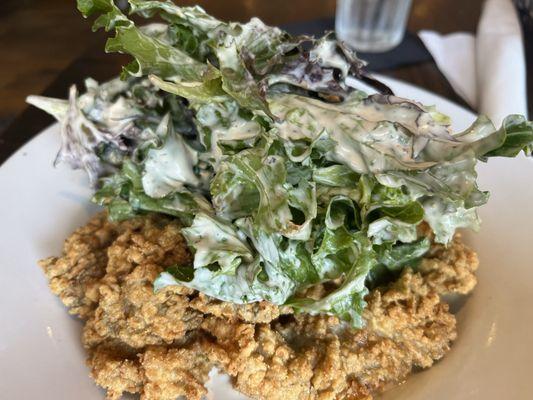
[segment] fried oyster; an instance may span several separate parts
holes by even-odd
[[[106,213],[95,215],[88,224],[75,232],[66,240],[63,255],[42,260],[40,264],[49,280],[51,289],[75,315],[84,320],[83,343],[88,353],[88,363],[93,379],[106,390],[108,399],[118,399],[125,393],[139,393],[142,399],[168,400],[183,396],[190,400],[200,399],[207,391],[204,385],[213,367],[228,374],[237,390],[255,399],[311,400],[344,399],[371,399],[373,395],[402,380],[415,368],[427,368],[445,355],[456,336],[456,320],[440,298],[441,294],[470,292],[476,284],[475,271],[478,265],[477,255],[462,243],[458,234],[448,247],[434,244],[415,272],[407,267],[395,283],[372,290],[366,300],[368,305],[364,312],[365,329],[351,329],[335,316],[295,314],[287,307],[280,307],[264,302],[242,305],[222,302],[185,287],[175,286],[154,293],[152,282],[166,267],[191,263],[191,257],[176,220],[154,214],[116,223],[108,221]]]

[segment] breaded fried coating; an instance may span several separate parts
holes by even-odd
[[[205,340],[199,340],[188,346],[177,348],[160,347],[149,348],[139,357],[145,376],[145,382],[142,396],[146,399],[173,400],[181,396],[190,399],[200,399],[207,392],[204,384],[208,379],[208,375],[214,364],[218,358],[224,358],[225,354],[216,346],[207,345]]]
[[[203,313],[223,318],[230,321],[240,320],[253,323],[268,323],[276,319],[283,313],[291,313],[290,309],[286,307],[279,307],[273,304],[266,302],[260,302],[243,305],[239,305],[223,301],[198,293],[199,296],[190,301],[190,306]]]
[[[450,245],[434,244],[428,253],[422,260],[418,268],[424,279],[427,285],[440,294],[467,294],[471,292],[477,283],[477,279],[475,273],[479,265],[477,254],[462,243],[460,233],[457,233]]]
[[[229,374],[235,388],[255,399],[312,400],[367,400],[390,385],[404,380],[413,369],[426,368],[445,355],[456,336],[456,320],[438,295],[450,293],[468,293],[476,284],[474,273],[478,265],[477,256],[456,237],[448,247],[434,244],[416,272],[407,268],[395,283],[373,290],[366,298],[368,305],[363,314],[366,325],[363,329],[352,329],[334,316],[294,314],[291,309],[264,302],[240,305],[220,301],[182,286],[168,287],[154,294],[153,281],[167,266],[191,264],[192,259],[176,220],[156,215],[149,215],[122,222],[108,222],[105,214],[100,214],[66,240],[63,257],[44,259],[41,264],[53,290],[73,313],[85,320],[82,341],[88,352],[88,365],[96,383],[106,389],[108,399],[119,399],[123,393],[139,393],[144,400],[168,400],[183,396],[191,400],[199,400],[207,392],[204,385],[212,367]],[[321,296],[326,288],[317,285],[312,291]]]
[[[84,226],[76,230],[70,237],[65,240],[63,256],[59,258],[55,257],[50,257],[39,262],[49,281],[51,291],[58,296],[68,309],[70,313],[85,318],[89,315],[97,304],[98,298],[98,288],[100,284],[100,279],[104,276],[107,263],[107,249],[117,236],[116,225],[107,223],[107,216],[103,213],[95,216]]]
[[[125,393],[138,393],[143,389],[144,381],[144,374],[136,357],[135,353],[129,354],[121,352],[119,347],[96,346],[92,351],[88,360],[88,364],[92,371],[92,377],[97,383],[107,391],[107,399],[119,399]]]
[[[403,380],[414,367],[426,368],[445,355],[456,336],[455,319],[448,311],[448,306],[440,301],[439,296],[425,285],[420,275],[407,269],[399,280],[389,289],[373,291],[368,300],[368,306],[364,314],[367,325],[363,330],[350,329],[336,317],[323,315],[313,316],[302,314],[287,316],[270,325],[262,324],[253,326],[248,324],[228,325],[219,320],[207,319],[202,328],[214,335],[229,356],[230,364],[225,366],[225,370],[235,378],[235,387],[253,398],[264,399],[358,399],[367,397],[378,391],[385,385]]]

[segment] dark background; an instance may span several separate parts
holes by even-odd
[[[83,77],[89,75],[99,79],[106,79],[118,73],[121,65],[128,59],[118,55],[103,55],[103,47],[107,36],[105,32],[91,33],[91,23],[83,19],[76,9],[75,0],[0,0],[0,162],[15,149],[50,121],[45,116],[27,109],[24,99],[29,94],[44,94],[65,97],[70,83],[80,83]],[[199,4],[216,17],[226,20],[246,21],[255,15],[270,25],[296,26],[299,31],[309,26],[301,22],[321,19],[331,25],[335,10],[335,0],[174,0],[177,4],[186,5]],[[458,31],[475,31],[481,10],[483,0],[414,0],[407,30],[414,33],[422,29],[431,29],[443,33]],[[394,65],[389,68],[380,68],[380,72],[412,83],[430,90],[465,106],[436,67],[430,56],[413,63],[400,66]],[[526,40],[530,48],[533,40]],[[530,83],[529,95],[533,96]],[[416,40],[416,36],[411,34],[411,39]]]

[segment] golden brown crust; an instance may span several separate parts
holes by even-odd
[[[108,348],[104,346],[94,348],[88,361],[88,365],[91,369],[93,379],[102,387],[107,390],[107,398],[111,400],[119,399],[123,393],[138,393],[142,390],[144,383],[144,375],[139,364],[134,355],[130,357],[121,352],[115,347]]]
[[[477,279],[475,273],[479,265],[477,254],[462,243],[460,234],[456,234],[451,244],[447,246],[439,244],[434,244],[427,255],[422,261],[418,269],[427,285],[440,294],[467,294],[472,291],[477,283]]]
[[[173,399],[182,395],[192,400],[199,400],[206,392],[204,385],[210,370],[215,367],[228,373],[237,389],[256,399],[310,400],[371,399],[373,394],[396,382],[403,380],[415,368],[427,368],[446,353],[456,336],[455,319],[438,296],[442,293],[467,293],[475,286],[476,255],[456,238],[449,247],[433,246],[426,260],[422,260],[418,274],[407,269],[393,285],[372,291],[367,298],[368,306],[364,313],[366,328],[359,330],[349,329],[334,316],[293,315],[290,309],[278,307],[265,302],[243,305],[225,303],[183,287],[170,287],[157,293],[152,288],[153,280],[165,267],[190,263],[191,257],[175,220],[152,215],[112,224],[101,213],[67,239],[63,257],[50,258],[41,262],[52,289],[72,312],[85,319],[83,342],[89,353],[88,365],[96,382],[107,390],[108,399],[118,399],[123,392],[140,393],[142,399]],[[314,289],[317,295],[325,288],[318,287]]]
[[[83,318],[87,317],[97,304],[98,298],[98,290],[100,279],[104,276],[107,263],[107,249],[116,237],[116,225],[108,223],[106,215],[102,213],[97,215],[90,220],[88,224],[78,229],[64,242],[64,254],[61,258],[51,257],[38,262],[49,280],[49,285],[53,293],[59,296],[71,314],[76,314]]]
[[[225,369],[236,378],[235,384],[238,389],[254,398],[263,399],[360,399],[380,390],[387,384],[403,380],[414,367],[429,367],[449,350],[451,342],[456,336],[455,319],[448,311],[447,305],[441,303],[439,297],[426,286],[420,276],[407,270],[393,287],[382,291],[373,291],[368,299],[368,305],[364,316],[367,322],[366,328],[361,330],[349,329],[335,317],[299,314],[285,322],[279,321],[271,325],[256,325],[254,330],[241,326],[239,332],[229,331],[229,327],[221,328],[218,321],[202,326],[216,336],[218,341],[234,361]],[[225,338],[239,337],[238,345],[234,342],[226,343]]]
[[[208,344],[203,340],[199,340],[188,346],[179,348],[157,347],[149,348],[139,356],[140,362],[144,371],[145,381],[142,393],[142,398],[148,400],[173,400],[183,395],[188,399],[200,400],[207,392],[204,384],[208,379],[208,375],[218,358],[224,358],[225,354],[215,346]]]
[[[145,218],[116,224],[120,233],[107,250],[108,259],[105,276],[100,280],[98,288],[98,304],[93,313],[89,315],[84,330],[84,344],[89,348],[108,340],[118,340],[133,348],[142,348],[148,345],[159,345],[168,344],[181,339],[190,329],[194,329],[201,321],[201,314],[187,308],[188,300],[185,295],[193,293],[185,288],[173,288],[154,294],[152,282],[163,269],[171,265],[184,265],[191,262],[191,258],[181,234],[179,225],[174,221],[153,214]]]
[[[276,306],[265,301],[243,305],[238,305],[218,300],[205,295],[199,292],[197,297],[191,300],[189,306],[203,313],[223,318],[230,321],[239,320],[254,323],[268,323],[276,319],[283,313],[290,313],[291,309]]]

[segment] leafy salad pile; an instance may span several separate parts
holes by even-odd
[[[88,78],[84,95],[72,87],[68,100],[30,96],[28,101],[55,116],[61,124],[61,147],[56,159],[85,170],[97,190],[92,200],[108,208],[111,220],[122,220],[148,211],[177,216],[185,227],[182,232],[194,253],[194,264],[173,266],[155,281],[155,290],[179,283],[219,299],[236,303],[267,301],[291,306],[297,311],[334,314],[358,327],[362,324],[361,315],[369,288],[417,261],[429,248],[430,240],[419,233],[420,223],[430,225],[436,242],[449,243],[457,227],[478,228],[477,208],[488,201],[488,193],[477,189],[475,163],[493,156],[516,156],[521,150],[530,155],[533,141],[533,124],[520,116],[509,116],[498,130],[483,116],[464,132],[452,133],[449,118],[432,108],[393,95],[364,72],[364,64],[352,51],[329,34],[319,39],[294,37],[255,18],[245,24],[220,22],[197,7],[179,7],[168,1],[129,0],[129,13],[146,18],[157,16],[161,22],[139,27],[110,0],[78,0],[78,7],[84,16],[97,16],[93,26],[116,32],[106,45],[106,51],[128,53],[134,58],[117,79],[101,84]],[[309,299],[303,294],[309,286],[334,280],[334,289],[321,299]],[[346,84],[349,76],[374,84],[383,93],[369,95]]]

